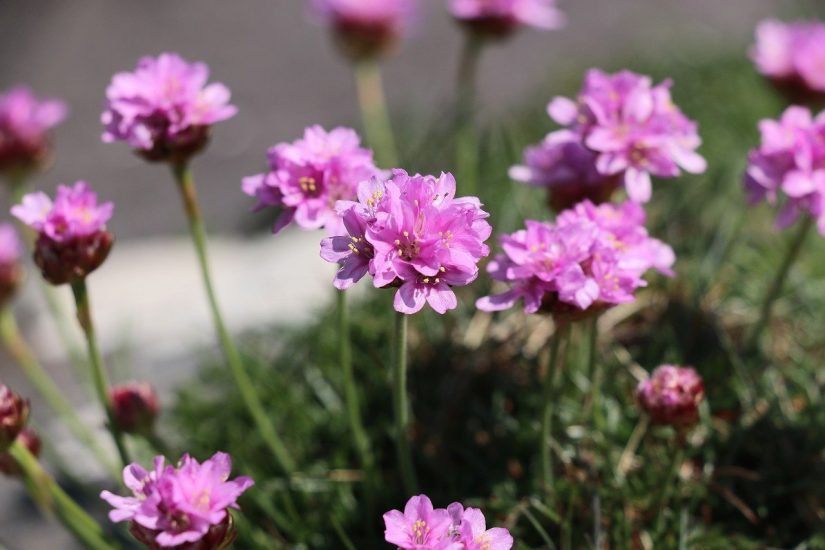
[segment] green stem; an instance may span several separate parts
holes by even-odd
[[[395,313],[394,333],[392,349],[393,359],[393,394],[395,410],[395,435],[399,466],[406,494],[412,495],[417,493],[417,483],[409,441],[410,418],[407,388],[407,315],[399,312]]]
[[[548,494],[552,493],[554,478],[552,452],[551,448],[553,420],[557,385],[559,377],[558,360],[561,342],[566,333],[566,328],[558,328],[552,338],[549,363],[545,374],[543,399],[544,403],[541,428],[541,442],[540,446],[541,458],[542,478],[544,489]]]
[[[110,396],[108,378],[105,370],[97,343],[94,325],[92,320],[88,289],[84,279],[71,284],[77,311],[77,318],[86,338],[92,380],[98,399],[105,411],[108,420],[107,425],[117,448],[123,467],[131,463],[126,447],[123,435],[116,422]]]
[[[667,475],[667,478],[657,500],[657,503],[654,509],[657,513],[656,532],[659,537],[664,536],[665,522],[665,509],[675,488],[679,485],[679,469],[684,459],[685,453],[683,444],[679,441],[676,452],[673,454]]]
[[[769,321],[773,305],[780,293],[791,267],[797,258],[807,236],[813,224],[813,216],[805,215],[791,243],[776,275],[763,300],[759,318],[753,328],[747,341],[746,347],[748,351],[755,349],[761,335]]]
[[[338,326],[339,364],[343,374],[346,405],[350,427],[365,478],[364,483],[366,502],[368,509],[374,505],[374,466],[373,455],[369,439],[362,423],[358,393],[354,376],[352,361],[348,306],[345,291],[336,290],[336,309]]]
[[[589,329],[588,358],[588,368],[589,378],[591,385],[591,404],[595,431],[603,434],[605,429],[605,419],[601,401],[602,371],[601,364],[598,360],[598,316],[593,316]]]
[[[373,60],[358,61],[354,66],[354,74],[362,120],[368,144],[374,150],[377,163],[384,168],[389,168],[397,166],[398,160],[395,142],[389,115],[387,109],[379,65]]]
[[[260,435],[272,453],[284,474],[294,473],[295,465],[291,456],[275,429],[258,395],[251,379],[245,369],[239,352],[224,323],[213,287],[207,256],[207,242],[206,233],[198,202],[195,186],[191,171],[187,163],[172,165],[174,175],[180,192],[192,239],[197,256],[215,328],[228,365],[245,405],[255,424]]]
[[[459,66],[457,88],[457,95],[455,103],[457,122],[456,159],[457,181],[464,195],[476,195],[478,188],[479,137],[475,117],[477,105],[477,79],[478,67],[483,44],[478,38],[468,33],[465,39]]]
[[[105,540],[101,526],[69,497],[43,469],[35,457],[20,442],[14,442],[8,451],[19,467],[24,481],[34,500],[46,511],[53,511],[62,524],[71,532],[84,547],[93,550],[112,550],[117,548]]]
[[[64,396],[62,392],[39,362],[20,332],[12,311],[7,307],[0,312],[0,337],[5,348],[46,402],[67,426],[77,439],[87,447],[116,479],[120,476],[120,472],[111,461],[96,439],[86,428],[77,415],[74,409]]]

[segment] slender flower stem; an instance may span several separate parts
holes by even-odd
[[[365,477],[364,486],[368,506],[374,504],[373,480],[373,472],[374,468],[373,455],[369,439],[362,423],[358,393],[354,376],[352,361],[348,309],[345,291],[336,290],[339,355],[339,363],[343,376],[346,402],[349,424]]]
[[[772,283],[764,297],[759,318],[752,330],[746,344],[746,350],[750,351],[755,349],[763,332],[769,321],[773,305],[780,293],[791,267],[797,258],[807,236],[813,224],[813,216],[805,215],[802,220]]]
[[[543,399],[544,403],[541,428],[541,443],[540,448],[543,486],[546,492],[551,493],[554,482],[553,463],[551,446],[554,410],[556,406],[556,391],[559,377],[558,360],[561,341],[566,338],[567,328],[558,327],[556,333],[552,336],[549,363],[545,374]]]
[[[601,397],[602,373],[601,364],[598,359],[598,316],[594,316],[591,320],[589,331],[588,371],[591,388],[591,403],[594,426],[597,431],[604,432],[605,426],[604,412],[602,408]]]
[[[385,168],[397,166],[398,158],[394,137],[385,98],[379,65],[373,60],[358,61],[354,66],[354,75],[360,109],[364,128],[369,146],[373,148],[377,162],[380,166]]]
[[[462,194],[469,195],[476,195],[478,187],[479,136],[475,118],[477,106],[477,78],[478,66],[483,45],[482,41],[468,32],[465,39],[459,66],[455,104],[457,128],[456,159],[457,181],[462,187]]]
[[[110,397],[108,377],[104,367],[97,343],[91,312],[88,289],[84,279],[71,284],[77,311],[77,318],[86,338],[92,382],[98,398],[106,413],[108,424],[108,428],[116,445],[123,467],[131,463],[122,432],[120,430],[115,419],[112,402]]]
[[[101,464],[116,478],[120,475],[117,467],[112,463],[104,450],[100,447],[96,438],[86,428],[77,415],[74,409],[64,396],[62,392],[39,362],[20,332],[16,321],[10,308],[6,307],[0,313],[0,338],[5,348],[46,402],[67,426],[77,439],[93,452]]]
[[[93,519],[76,503],[71,499],[43,469],[35,457],[19,442],[14,442],[8,451],[20,469],[24,481],[32,497],[45,512],[53,511],[62,524],[71,532],[84,547],[93,550],[113,550],[117,548],[104,539],[103,531],[99,524]]]
[[[394,333],[392,349],[393,359],[393,394],[395,409],[395,435],[399,466],[406,494],[417,494],[417,483],[410,446],[408,432],[410,425],[410,419],[407,388],[407,315],[399,312],[395,313]]]
[[[294,461],[272,424],[250,378],[243,365],[240,354],[224,323],[213,287],[208,263],[206,232],[200,211],[194,181],[188,163],[172,165],[173,171],[182,199],[191,234],[216,331],[228,365],[243,400],[261,436],[285,474],[292,474],[295,469]]]
[[[665,519],[664,510],[668,503],[674,491],[680,485],[679,469],[684,461],[685,453],[684,446],[680,441],[671,459],[670,466],[668,470],[666,481],[659,494],[655,508],[652,509],[657,511],[656,533],[660,536],[664,535]]]

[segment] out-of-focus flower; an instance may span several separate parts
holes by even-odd
[[[472,32],[482,37],[498,38],[507,36],[522,26],[528,26],[546,30],[559,29],[564,23],[565,19],[562,13],[557,9],[555,0],[450,0],[449,7],[453,17],[468,28]]]
[[[112,404],[114,420],[119,430],[128,433],[147,434],[152,432],[160,408],[156,392],[152,385],[144,382],[124,384],[112,387],[110,391],[110,397]]]
[[[29,414],[29,401],[25,399],[0,382],[0,452],[5,452],[14,441],[24,428],[27,422]]]
[[[449,172],[437,177],[416,175],[410,176],[402,170],[395,170],[387,182],[374,178],[359,185],[357,202],[339,200],[338,209],[346,229],[346,234],[325,239],[321,242],[321,255],[324,259],[342,265],[333,283],[340,289],[348,288],[369,272],[376,288],[398,287],[394,302],[396,311],[408,314],[418,312],[427,302],[439,314],[455,308],[457,303],[452,287],[467,285],[477,277],[479,260],[490,253],[485,243],[492,229],[486,219],[487,215],[477,197],[455,198],[455,180]]]
[[[291,143],[280,143],[269,149],[268,156],[270,172],[243,178],[242,188],[244,192],[258,200],[255,210],[271,207],[281,208],[282,212],[272,230],[276,233],[293,221],[303,229],[314,229],[325,228],[330,235],[340,234],[345,230],[335,207],[338,200],[352,200],[356,198],[358,184],[378,174],[371,151],[360,146],[360,139],[354,130],[347,128],[336,128],[328,132],[319,126],[313,126],[306,129],[303,138]]]
[[[14,441],[20,444],[24,447],[35,457],[39,457],[42,445],[39,437],[33,429],[26,427],[21,430]],[[8,476],[16,476],[20,474],[20,470],[16,462],[10,454],[3,451],[0,455],[0,472]]]
[[[189,550],[225,549],[234,540],[235,534],[230,508],[238,509],[237,500],[254,482],[245,475],[230,481],[231,459],[226,453],[217,453],[201,464],[186,454],[177,467],[165,464],[164,457],[155,457],[153,471],[148,471],[137,464],[131,464],[124,469],[124,483],[134,496],[123,497],[104,490],[100,496],[114,508],[108,516],[112,522],[131,521],[130,532],[141,542],[150,548],[179,548]]]
[[[793,100],[802,100],[820,97],[825,93],[825,74],[822,69],[825,65],[825,24],[818,21],[801,21],[786,23],[773,19],[768,19],[759,23],[755,32],[755,43],[750,50],[750,54],[759,72],[774,82],[780,90],[787,93]]]
[[[653,423],[663,425],[669,425],[681,429],[690,427],[698,421],[699,415],[698,407],[704,396],[704,387],[702,379],[693,368],[670,365],[663,365],[656,368],[648,379],[641,381],[637,388],[637,398],[641,406],[650,417]]]
[[[488,265],[488,271],[493,279],[509,284],[511,288],[504,293],[481,298],[475,304],[484,311],[496,311],[510,308],[519,300],[523,300],[525,313],[542,311],[577,318],[585,314],[597,313],[616,304],[633,301],[635,290],[646,285],[643,275],[652,268],[666,275],[672,275],[671,267],[675,260],[672,249],[660,241],[650,237],[644,227],[645,215],[642,207],[629,201],[621,205],[605,204],[597,206],[586,200],[574,208],[561,213],[555,223],[527,220],[526,229],[500,237],[503,253],[496,256]]]
[[[392,49],[398,39],[411,25],[417,13],[418,0],[313,0],[312,4],[315,17],[331,28],[341,51],[346,56],[356,61],[379,57]]]
[[[750,203],[754,204],[763,200],[773,204],[781,196],[784,200],[777,219],[777,225],[781,228],[789,227],[803,212],[811,215],[817,222],[819,232],[825,236],[825,112],[814,118],[808,108],[793,106],[787,109],[779,120],[762,120],[759,125],[761,136],[761,143],[759,147],[750,151],[744,181],[745,189]]]
[[[106,92],[106,107],[101,119],[104,125],[103,142],[124,141],[144,157],[153,161],[183,162],[201,150],[207,142],[211,125],[234,116],[237,109],[229,104],[230,92],[222,83],[207,84],[209,69],[205,63],[190,63],[175,53],[164,53],[156,57],[142,57],[134,71],[115,74]]]
[[[21,266],[19,260],[22,248],[17,232],[11,223],[0,223],[0,308],[7,302],[17,289],[22,281],[24,274]]]
[[[35,249],[34,258],[45,279],[55,285],[81,280],[103,263],[111,248],[114,236],[106,229],[106,223],[112,216],[114,205],[110,202],[98,204],[96,193],[84,182],[78,182],[73,186],[59,185],[54,202],[43,191],[24,195],[21,204],[12,207],[11,213],[38,233]]]
[[[50,131],[65,119],[68,110],[62,101],[51,99],[38,99],[26,86],[18,86],[0,95],[0,173],[19,172],[23,173],[39,168],[48,158],[50,150]]]
[[[547,186],[551,194],[557,189],[564,189],[563,194],[584,196],[599,203],[612,185],[611,176],[623,180],[629,197],[636,202],[648,202],[652,193],[651,176],[670,178],[678,176],[682,170],[692,173],[702,173],[706,168],[706,161],[695,151],[701,143],[696,123],[686,117],[671,100],[669,80],[654,86],[650,78],[626,70],[610,75],[593,68],[587,73],[583,87],[576,101],[561,97],[554,98],[547,108],[551,118],[567,128],[548,134],[542,149],[531,150],[525,166],[515,167],[513,177],[528,183]],[[572,168],[574,174],[581,174],[584,179],[578,184],[579,192],[575,193],[568,171]],[[593,174],[591,161],[597,174],[606,178],[601,181]],[[593,156],[584,155],[589,150]]]

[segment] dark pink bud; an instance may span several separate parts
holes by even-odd
[[[25,447],[33,456],[38,457],[41,450],[41,441],[35,431],[30,428],[25,427],[18,435],[15,441]],[[7,453],[0,453],[0,472],[8,476],[16,476],[20,474],[19,468],[13,458]]]
[[[356,60],[377,58],[392,50],[398,40],[399,31],[394,23],[382,21],[364,21],[342,19],[336,22],[334,29],[335,37],[340,49],[348,58]]]
[[[129,527],[129,531],[135,539],[151,550],[224,550],[231,546],[237,535],[232,514],[227,510],[225,520],[217,525],[213,525],[200,540],[172,547],[161,546],[155,541],[160,531],[146,528],[133,521]]]
[[[115,421],[121,431],[128,433],[146,434],[152,432],[155,420],[159,413],[159,405],[156,393],[152,385],[145,383],[131,383],[113,387],[110,393]]]
[[[670,365],[662,365],[654,370],[650,378],[641,382],[637,388],[637,398],[640,405],[650,417],[652,422],[659,425],[669,425],[680,429],[692,427],[699,420],[699,413],[698,408],[704,396],[704,388],[702,379],[692,367],[681,367]]]
[[[68,240],[60,241],[54,240],[43,232],[38,238],[35,246],[34,259],[44,278],[52,284],[57,285],[76,282],[82,280],[101,265],[108,255],[114,242],[114,237],[110,232],[104,229],[88,235],[80,235]]]
[[[0,452],[5,452],[18,436],[25,426],[29,415],[29,402],[3,384],[0,384]]]

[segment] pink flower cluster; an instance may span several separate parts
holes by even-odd
[[[825,64],[825,24],[817,21],[803,21],[787,23],[772,19],[761,21],[755,31],[756,42],[751,49],[750,54],[759,72],[781,85],[817,93],[825,92],[825,74],[822,69]]]
[[[418,6],[418,0],[313,0],[313,12],[318,19],[331,27],[344,54],[354,59],[359,59],[375,57],[385,53],[407,29],[415,18]]]
[[[698,421],[699,415],[698,408],[704,396],[704,387],[702,379],[693,368],[668,365],[662,365],[655,369],[650,377],[639,384],[637,388],[637,398],[641,406],[650,417],[653,423],[661,425],[668,425],[680,428],[690,427]]]
[[[343,290],[350,287],[369,272],[376,288],[399,287],[394,300],[395,310],[407,314],[417,313],[427,302],[436,312],[443,313],[457,306],[456,296],[450,287],[467,285],[477,278],[479,260],[489,254],[489,248],[484,244],[493,230],[486,220],[488,216],[477,197],[455,198],[455,180],[449,172],[438,177],[417,175],[410,176],[402,170],[394,170],[390,179],[383,181],[376,177],[361,183],[358,188],[358,201],[339,201],[338,208],[347,234],[324,239],[321,244],[322,259],[342,265],[334,280],[335,287]]]
[[[527,220],[525,229],[499,238],[504,252],[489,263],[488,270],[494,279],[509,284],[511,288],[504,293],[481,298],[477,302],[477,307],[485,311],[496,311],[510,308],[519,300],[523,300],[525,312],[575,313],[585,310],[597,310],[634,300],[634,290],[647,284],[642,277],[651,267],[670,277],[675,257],[671,248],[657,239],[651,238],[644,227],[645,213],[641,206],[630,201],[617,205],[607,203],[597,206],[587,200],[572,209],[562,212],[554,223]]]
[[[49,149],[49,131],[64,120],[68,110],[62,101],[50,99],[38,99],[26,86],[18,86],[0,95],[0,172],[17,169],[26,170],[35,168],[45,160]]]
[[[394,509],[384,514],[385,532],[385,540],[401,550],[511,550],[514,541],[507,529],[501,528],[487,529],[485,517],[478,508],[465,508],[459,503],[453,503],[446,509],[434,509],[431,500],[425,495],[418,495],[409,499],[403,512]]]
[[[483,35],[506,36],[522,25],[548,30],[560,28],[564,23],[564,15],[557,9],[555,0],[451,0],[449,5],[452,16],[469,27],[473,31]]]
[[[576,101],[562,97],[554,98],[548,106],[549,117],[567,128],[549,134],[541,146],[546,151],[540,156],[533,149],[525,159],[527,167],[517,167],[512,174],[516,179],[550,187],[572,185],[566,165],[576,166],[576,172],[590,174],[591,185],[601,185],[592,170],[605,177],[617,176],[623,180],[630,200],[642,203],[650,199],[652,191],[651,176],[670,178],[678,176],[682,169],[691,173],[702,173],[706,168],[706,161],[695,151],[701,143],[696,123],[686,117],[672,101],[669,81],[653,86],[651,78],[628,71],[610,74],[592,68],[586,75],[583,87]],[[564,157],[572,152],[577,158],[569,162]],[[583,155],[582,148],[590,151],[592,156]],[[557,158],[554,164],[546,160]]]
[[[202,149],[206,143],[210,126],[233,116],[238,109],[229,104],[230,92],[227,87],[219,83],[207,84],[209,69],[205,63],[190,63],[175,53],[163,53],[156,58],[143,57],[133,72],[122,72],[115,75],[106,91],[106,107],[101,120],[104,125],[103,142],[124,141],[149,160],[184,160]]]
[[[781,193],[785,199],[777,219],[777,226],[784,228],[792,224],[802,212],[806,212],[816,219],[820,233],[825,234],[825,112],[814,118],[807,108],[792,106],[787,109],[778,121],[766,119],[760,122],[761,143],[759,147],[750,151],[744,182],[749,201],[753,204],[765,200],[774,204]]]
[[[315,229],[324,228],[331,234],[340,234],[343,230],[341,219],[335,209],[337,200],[353,200],[356,196],[358,184],[378,174],[371,151],[360,146],[360,140],[355,131],[348,128],[336,128],[328,132],[319,126],[313,126],[306,129],[303,138],[291,143],[280,143],[269,149],[268,156],[270,172],[243,178],[242,186],[243,192],[258,199],[255,211],[271,206],[283,210],[272,228],[275,234],[294,220],[302,229]]]
[[[114,207],[113,203],[108,202],[98,205],[96,194],[86,182],[79,181],[73,186],[59,185],[54,202],[44,192],[36,192],[24,195],[21,204],[13,206],[10,212],[21,221],[43,235],[56,242],[65,242],[81,237],[86,237],[105,230],[106,222],[111,218]]]
[[[132,532],[144,543],[148,542],[153,547],[172,547],[184,549],[212,549],[225,547],[223,543],[234,535],[225,529],[232,524],[230,508],[238,509],[237,498],[255,483],[249,478],[244,476],[229,480],[232,465],[231,458],[226,453],[217,453],[202,464],[188,455],[184,455],[177,467],[165,464],[164,458],[159,456],[154,459],[154,468],[149,472],[135,462],[124,469],[124,483],[134,496],[124,497],[103,490],[101,497],[114,508],[108,516],[112,522],[132,521]],[[199,544],[206,538],[212,538],[215,532],[221,536],[216,540],[210,540],[210,545]]]

